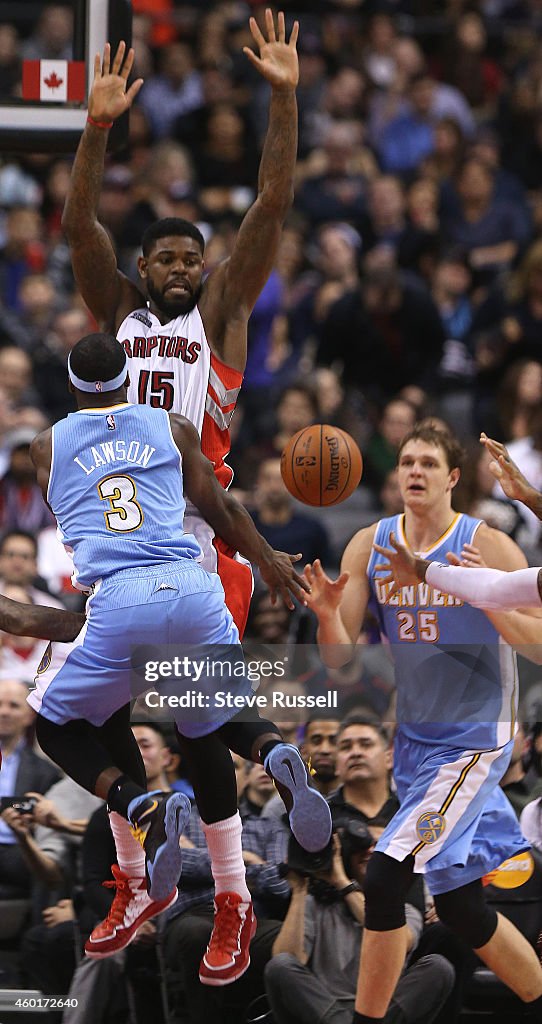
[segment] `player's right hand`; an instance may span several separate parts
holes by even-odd
[[[88,104],[88,112],[90,117],[97,122],[106,123],[116,120],[131,106],[143,83],[143,79],[139,78],[127,89],[127,81],[134,62],[134,50],[130,48],[125,56],[126,46],[125,42],[121,40],[111,66],[111,46],[107,42],[104,48],[103,58],[97,53],[94,63],[94,78]]]
[[[279,594],[286,605],[292,611],[295,607],[291,595],[303,603],[309,589],[307,582],[294,571],[294,564],[302,558],[301,554],[291,555],[287,553],[271,549],[271,559],[259,563],[260,576],[270,591],[272,604],[276,603]]]
[[[311,609],[319,618],[323,615],[335,612],[340,607],[344,589],[349,578],[349,572],[343,572],[334,582],[328,577],[321,566],[321,562],[317,559],[311,564],[305,566],[304,575],[305,580],[311,591],[303,596],[305,606]]]

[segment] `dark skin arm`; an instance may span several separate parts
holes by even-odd
[[[296,47],[298,23],[294,23],[290,39],[286,41],[284,14],[278,14],[276,31],[272,13],[268,8],[265,13],[267,41],[261,32],[255,19],[250,18],[250,28],[260,56],[245,47],[244,53],[272,87],[268,128],[259,169],[258,196],[242,222],[231,257],[218,266],[207,280],[200,303],[200,307],[207,334],[216,353],[225,363],[243,372],[246,364],[248,318],[275,262],[284,219],[293,201],[293,184],[297,150],[297,106],[295,92],[299,74]]]
[[[230,545],[258,566],[263,580],[270,590],[274,602],[278,593],[290,609],[294,607],[290,594],[301,600],[310,588],[306,582],[294,572],[293,566],[302,556],[298,554],[293,556],[273,550],[256,529],[246,509],[218,484],[211,462],[204,457],[201,451],[199,435],[191,423],[179,414],[170,414],[172,433],[183,459],[183,477],[185,493],[217,533]],[[38,483],[46,501],[51,463],[51,429],[38,435],[31,444],[30,454],[36,470]]]
[[[0,630],[18,636],[26,636],[66,643],[72,641],[82,629],[85,619],[83,614],[52,608],[45,606],[23,604],[0,596]]]
[[[298,23],[294,24],[290,39],[286,43],[284,15],[278,14],[276,31],[272,14],[269,9],[266,13],[267,41],[253,18],[249,22],[260,56],[245,48],[247,57],[272,87],[268,129],[260,166],[257,199],[246,215],[239,231],[232,255],[211,273],[204,284],[199,306],[211,348],[222,361],[243,373],[246,363],[248,318],[275,262],[283,221],[292,202],[294,173],[297,150],[297,109],[295,90],[298,79],[297,41]],[[76,281],[85,301],[102,330],[116,331],[129,311],[145,304],[144,293],[118,270],[115,253],[109,237],[97,219],[108,131],[87,124],[78,147],[63,217],[63,226],[69,242]],[[111,66],[109,43],[102,58],[96,56],[94,81],[89,100],[89,114],[95,121],[112,122],[129,108],[143,83],[141,78],[126,88],[134,57],[133,49],[125,56],[125,44],[121,42]]]
[[[294,608],[290,594],[302,601],[309,584],[295,573],[292,565],[303,556],[274,551],[257,530],[249,514],[241,504],[218,484],[211,462],[202,455],[198,432],[187,419],[177,414],[169,414],[173,437],[182,456],[182,469],[185,494],[200,511],[218,535],[245,557],[258,566],[262,578],[269,588],[274,603],[278,593],[290,609]]]
[[[77,150],[62,220],[62,225],[68,239],[75,278],[84,300],[102,330],[115,331],[128,312],[146,303],[142,292],[118,270],[115,252],[109,236],[96,217],[101,189],[108,132],[87,122]],[[95,59],[94,80],[89,100],[89,115],[95,120],[102,123],[112,122],[130,107],[144,81],[139,78],[126,90],[127,80],[134,61],[134,49],[129,50],[125,58],[126,44],[121,41],[111,67],[110,45],[106,44],[102,61],[98,54]]]

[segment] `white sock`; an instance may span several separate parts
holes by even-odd
[[[130,878],[141,879],[145,877],[145,853],[140,843],[134,838],[129,824],[121,815],[114,811],[109,811],[109,821],[115,844],[119,868]]]
[[[216,894],[224,892],[234,892],[240,895],[244,902],[251,901],[251,896],[246,884],[241,841],[242,829],[242,824],[239,812],[232,816],[212,824],[201,823],[203,828],[210,856]]]

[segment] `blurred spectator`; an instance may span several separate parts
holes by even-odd
[[[488,165],[476,158],[468,157],[463,163],[456,180],[456,189],[459,202],[459,210],[445,219],[443,225],[444,236],[449,243],[459,245],[468,253],[470,265],[477,275],[477,279],[486,283],[500,271],[507,268],[521,249],[529,240],[525,226],[518,224],[513,204],[496,201],[494,190],[494,173]]]
[[[9,455],[8,469],[0,481],[0,528],[2,532],[16,530],[21,530],[34,533],[54,523],[54,517],[46,505],[36,479],[36,472],[30,456],[30,445],[36,433],[31,427],[20,427],[5,438],[5,445]]]
[[[507,446],[511,458],[517,464],[521,471],[537,490],[542,486],[542,409],[539,405],[531,416],[530,435],[517,441],[513,441]],[[533,544],[538,544],[541,534],[541,523],[532,511],[519,502],[514,502],[520,516],[526,526],[528,532],[526,540]],[[499,483],[494,480],[493,493],[495,497],[502,499],[504,493]]]
[[[8,211],[5,223],[4,241],[0,253],[0,299],[9,309],[20,310],[20,290],[23,279],[29,273],[45,270],[46,255],[43,239],[43,226],[39,212],[29,208],[13,208]]]
[[[21,72],[20,68],[19,41],[16,29],[12,24],[0,24],[0,96],[3,98],[14,95],[15,89],[19,83]]]
[[[15,410],[32,403],[35,399],[35,394],[32,390],[31,383],[31,376],[32,364],[27,353],[13,346],[0,347],[0,380],[2,389],[11,408]]]
[[[322,335],[316,362],[326,365],[341,364],[343,380],[377,401],[392,395],[409,382],[434,389],[437,368],[445,338],[436,306],[428,294],[391,268],[367,272],[359,290],[347,294],[332,307],[322,329]]]
[[[413,171],[420,162],[434,150],[434,129],[436,123],[446,117],[455,119],[466,136],[472,134],[474,125],[472,115],[464,98],[458,90],[448,85],[439,84],[423,70],[411,77],[408,89],[408,105],[394,118],[387,124],[377,145],[379,155],[383,169],[393,173],[405,174]]]
[[[458,88],[465,97],[473,110],[488,115],[495,109],[495,103],[503,83],[503,73],[496,62],[486,56],[487,34],[482,18],[476,10],[462,12],[455,24],[444,65],[444,74],[446,81]]]
[[[379,493],[379,497],[381,508],[381,517],[390,517],[404,512],[404,505],[401,494],[398,479],[397,469],[395,468],[387,473],[381,486]]]
[[[280,459],[266,459],[260,463],[254,491],[255,510],[251,514],[257,529],[273,548],[295,554],[302,553],[302,566],[319,558],[324,566],[333,564],[328,535],[324,527],[315,519],[310,516],[294,511],[292,499],[283,482],[280,467]]]
[[[56,309],[58,300],[53,282],[47,274],[35,273],[22,278],[19,293],[19,308],[18,312],[0,308],[0,330],[10,344],[29,351],[37,345],[49,328]]]
[[[315,711],[308,719],[305,727],[303,740],[300,748],[303,757],[310,766],[312,781],[315,786],[323,795],[327,796],[331,794],[337,786],[336,763],[336,750],[339,725],[339,719],[329,712],[327,716],[324,712]]]
[[[22,55],[25,60],[57,59],[72,60],[73,46],[72,42],[73,34],[73,11],[69,5],[51,4],[43,7],[34,32],[21,46]]]
[[[357,159],[360,152],[361,137],[360,126],[353,121],[331,123],[323,140],[324,171],[306,179],[296,193],[295,206],[315,225],[329,220],[341,221],[350,221],[357,227],[366,209],[367,189],[367,180],[365,175],[358,170]]]
[[[90,329],[89,315],[82,307],[71,307],[56,314],[49,330],[35,347],[32,353],[34,372],[34,383],[42,404],[53,423],[76,410],[73,394],[68,390],[67,373],[67,358],[72,348]]]
[[[26,742],[25,735],[32,718],[32,713],[26,701],[28,690],[26,685],[17,679],[0,679],[0,750],[2,754],[2,770],[0,774],[0,797],[22,796],[29,791],[44,793],[59,779],[60,774],[57,768],[34,753]],[[6,821],[6,817],[16,827],[24,816],[11,808],[0,815],[0,899],[28,896],[32,886],[32,876],[14,830]]]
[[[275,792],[273,781],[262,765],[247,760],[244,765],[245,779],[242,792],[239,801],[239,809],[242,816],[252,815],[256,817],[260,817],[267,803],[273,796]]]
[[[530,360],[518,360],[508,369],[503,377],[497,398],[498,408],[502,430],[502,435],[506,441],[518,440],[527,437],[530,431],[530,423],[533,413],[542,402],[542,362]]]
[[[160,49],[159,73],[146,80],[138,100],[147,118],[154,136],[160,139],[170,135],[174,123],[177,118],[202,106],[203,96],[200,75],[195,69],[192,51],[185,43],[175,42]]]
[[[276,349],[274,328],[282,309],[282,283],[278,272],[273,269],[259,295],[250,318],[248,328],[248,356],[244,376],[244,388],[269,388],[273,383],[283,361]]]
[[[14,585],[24,588],[29,598],[36,604],[61,608],[64,606],[59,602],[48,592],[43,579],[38,577],[37,554],[38,541],[33,533],[19,530],[14,530],[4,533],[0,541],[0,593],[6,585]]]
[[[251,447],[242,451],[242,459],[234,458],[233,463],[236,473],[236,481],[240,486],[249,488],[253,485],[257,468],[262,460],[268,458],[279,457],[288,441],[297,431],[317,421],[319,413],[317,396],[312,388],[305,384],[294,382],[282,390],[274,408],[273,403],[269,401],[269,392],[265,393],[266,404],[262,410],[262,400],[265,396],[259,391],[245,395],[241,394],[244,409],[256,420],[254,427],[259,436]]]
[[[381,487],[387,475],[396,467],[398,450],[403,438],[413,427],[416,421],[416,410],[409,402],[396,398],[387,403],[383,410],[376,430],[365,449],[364,482],[377,489]]]
[[[493,528],[501,530],[515,539],[523,520],[514,504],[501,493],[500,498],[495,495],[495,480],[489,468],[491,457],[479,443],[472,442],[467,448],[467,453],[462,470],[460,480],[454,495],[454,506],[460,511],[484,520]]]

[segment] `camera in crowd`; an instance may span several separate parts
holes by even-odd
[[[309,853],[300,846],[293,835],[290,834],[287,861],[279,866],[279,872],[283,878],[292,870],[302,876],[312,878],[331,870],[333,858],[333,844],[332,839],[325,849],[316,853]],[[343,864],[346,874],[350,877],[352,873],[352,856],[358,854],[365,854],[374,843],[374,839],[368,827],[362,822],[356,819],[348,819],[340,824],[335,831],[340,841]]]
[[[0,814],[7,809],[12,808],[21,814],[32,814],[37,801],[35,797],[15,796],[8,796],[0,798]]]

